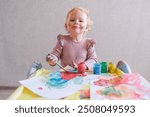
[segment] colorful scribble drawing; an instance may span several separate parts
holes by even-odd
[[[71,73],[67,74],[69,73],[65,74],[64,72],[61,73],[60,71],[56,71],[58,72],[55,72],[51,74],[50,73],[50,78],[49,79],[46,83],[46,87],[47,86],[50,88],[55,88],[60,89],[58,88],[63,88],[67,87],[68,83],[68,82],[71,78],[72,80],[75,85],[79,85],[83,83],[83,77],[80,77],[83,75],[79,76],[74,73],[69,74]],[[66,79],[62,78],[63,75]]]
[[[58,70],[57,72],[55,72],[51,74],[50,75],[50,76],[47,82],[46,81],[46,86],[48,86],[50,88],[57,88],[57,89],[66,87],[68,85],[67,81],[68,83],[68,80],[65,80],[61,78],[60,73]]]
[[[148,97],[144,97],[148,94],[150,94],[150,86],[149,88],[142,84],[142,82],[140,78],[140,75],[138,74],[124,74],[121,76],[116,77],[116,76],[109,79],[102,77],[101,78],[101,79],[94,82],[95,85],[103,87],[98,90],[96,90],[96,94],[104,96],[109,99],[145,99]]]
[[[109,99],[140,99],[141,95],[137,93],[133,90],[128,87],[129,86],[121,85],[117,85],[119,86],[111,87],[113,86],[103,88],[103,89],[95,91],[97,92],[95,93],[100,94],[107,97]]]
[[[138,74],[124,74],[120,76],[111,76],[113,77],[109,79],[106,77],[100,76],[100,80],[95,81],[94,83],[95,85],[104,86],[112,86],[122,84],[134,85],[138,87],[139,88],[141,88],[140,79],[139,77],[141,76]]]

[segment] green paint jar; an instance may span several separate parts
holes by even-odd
[[[107,73],[108,69],[107,68],[107,62],[102,62],[100,63],[101,65],[101,73]]]

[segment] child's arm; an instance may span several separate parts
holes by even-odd
[[[57,40],[58,40],[56,44],[51,53],[46,56],[46,60],[49,64],[49,65],[53,66],[56,65],[56,64],[59,60],[62,53],[62,46],[61,35],[58,35]]]
[[[97,61],[97,57],[96,52],[94,45],[95,45],[95,41],[91,40],[90,40],[87,52],[87,61],[86,59],[85,64],[89,70],[90,69],[93,68],[94,63],[98,62]]]

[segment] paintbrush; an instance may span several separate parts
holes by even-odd
[[[61,65],[57,62],[56,63],[57,67],[58,66],[66,72],[71,72],[67,70]]]
[[[57,67],[58,66],[66,72],[71,72],[67,70],[62,66],[62,65],[57,62],[56,63]],[[50,60],[54,59],[54,57],[52,56],[50,56]],[[47,56],[46,52],[45,55]]]

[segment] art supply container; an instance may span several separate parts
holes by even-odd
[[[101,64],[97,63],[95,63],[93,67],[93,74],[100,75],[101,73]]]
[[[108,67],[107,62],[102,62],[100,63],[101,65],[101,73],[107,73],[108,69],[107,67],[107,65]]]
[[[78,68],[78,73],[85,73],[86,69],[86,66],[84,62],[79,63],[81,64],[78,64],[77,70]]]
[[[108,72],[111,73],[115,73],[116,69],[116,65],[114,63],[110,62],[109,61],[108,68]]]

